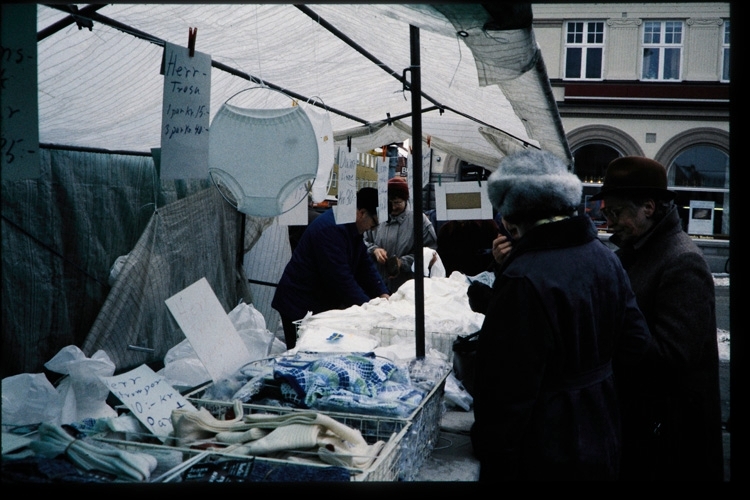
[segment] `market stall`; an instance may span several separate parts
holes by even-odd
[[[264,232],[305,199],[325,192],[334,162],[342,169],[348,156],[409,138],[413,146],[412,192],[418,193],[430,180],[432,149],[492,169],[506,153],[527,147],[542,147],[570,157],[538,46],[533,39],[529,5],[504,11],[491,6],[373,5],[116,5],[3,7],[3,45],[36,57],[22,58],[18,65],[4,65],[3,102],[20,103],[13,122],[3,119],[3,133],[21,134],[3,145],[25,141],[24,155],[11,163],[11,149],[3,149],[3,275],[18,288],[3,287],[3,478],[19,482],[83,482],[124,483],[247,480],[410,481],[434,445],[451,368],[452,339],[478,329],[477,316],[455,324],[467,303],[454,304],[452,319],[442,317],[444,303],[428,314],[431,298],[465,297],[466,277],[424,280],[420,275],[390,303],[371,303],[379,320],[359,318],[359,310],[346,311],[348,326],[331,324],[332,314],[306,318],[299,326],[302,351],[280,352],[267,325],[244,329],[231,314],[238,305],[253,303],[242,261]],[[386,390],[363,382],[349,389],[369,389],[369,393],[328,394],[324,404],[312,397],[334,387],[331,379],[311,393],[299,391],[317,372],[292,380],[301,368],[354,360],[358,367],[372,362],[389,383]],[[195,309],[168,302],[201,281],[211,288]],[[224,383],[240,374],[258,391],[242,399]],[[399,382],[403,399],[388,406],[375,396],[392,391]],[[276,401],[254,400],[261,388],[286,396]],[[335,347],[319,342],[323,330],[341,340]],[[191,359],[197,381],[179,380]],[[242,163],[250,157],[259,170],[249,172]],[[210,305],[215,313],[189,315]],[[286,104],[267,103],[269,92]],[[374,341],[366,350],[352,345]]]

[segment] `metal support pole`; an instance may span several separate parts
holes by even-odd
[[[413,184],[410,188],[412,195],[413,203],[415,254],[414,266],[415,294],[415,322],[416,356],[419,360],[425,357],[424,299],[424,257],[422,249],[424,245],[422,228],[423,224],[422,176],[422,140],[420,50],[419,29],[410,25],[411,67],[411,75],[412,79],[410,87],[412,100],[412,176]]]

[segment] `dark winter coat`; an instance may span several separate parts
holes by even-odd
[[[638,360],[647,347],[650,337],[645,320],[637,306],[628,278],[615,254],[598,240],[596,230],[588,216],[576,216],[571,218],[534,227],[515,243],[512,251],[497,272],[492,295],[478,341],[474,402],[475,421],[471,430],[472,445],[480,464],[480,480],[548,480],[617,479],[620,451],[620,411],[612,371],[612,362],[632,363]]]
[[[632,246],[620,248],[617,253],[629,275],[638,303],[646,318],[652,334],[652,341],[642,363],[620,380],[624,407],[623,422],[623,479],[670,480],[723,480],[723,462],[718,350],[713,277],[700,249],[683,230],[676,206],[651,231]],[[618,241],[614,235],[611,240],[616,245]]]
[[[314,314],[333,309],[344,309],[354,305],[359,305],[388,292],[366,250],[363,240],[354,223],[336,224],[333,210],[328,210],[313,221],[304,232],[295,250],[280,279],[271,306],[286,318],[301,319],[310,311]]]

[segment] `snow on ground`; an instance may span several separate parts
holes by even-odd
[[[725,361],[730,361],[730,332],[726,330],[717,329],[717,336],[719,352],[719,356],[720,360]]]
[[[730,361],[730,332],[727,330],[717,329],[717,336],[720,360],[725,361]],[[729,285],[729,274],[714,274],[714,282],[715,286],[728,287]]]
[[[714,276],[714,282],[715,286],[729,286],[729,274],[721,273],[714,273],[713,278]]]

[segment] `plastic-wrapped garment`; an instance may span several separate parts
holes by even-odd
[[[283,381],[281,391],[284,398],[304,407],[332,411],[342,411],[352,413],[370,413],[379,415],[405,417],[411,414],[425,397],[426,391],[412,385],[409,373],[391,362],[370,354],[331,355],[309,361],[299,357],[278,359],[274,369],[274,377]]]

